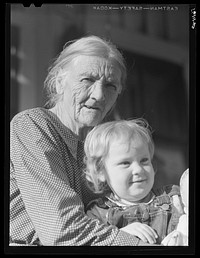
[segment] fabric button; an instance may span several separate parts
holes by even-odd
[[[149,213],[146,209],[143,214],[143,221],[147,221],[149,218]]]
[[[161,205],[161,208],[164,210],[169,210],[169,204],[164,203],[166,204]]]

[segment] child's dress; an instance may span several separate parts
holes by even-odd
[[[168,185],[163,187],[156,190],[152,190],[152,197],[150,202],[146,203],[142,203],[134,204],[130,206],[122,206],[118,204],[112,193],[101,198],[91,201],[87,206],[87,215],[90,217],[99,219],[102,222],[109,225],[113,225],[121,228],[133,222],[139,222],[147,224],[155,230],[158,236],[156,244],[160,244],[164,237],[175,229],[178,223],[179,217],[183,214],[182,203],[180,199],[181,206],[176,204],[173,200],[173,196],[177,195],[180,196],[179,186],[173,185]]]

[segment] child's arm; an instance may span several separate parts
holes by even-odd
[[[189,173],[189,169],[187,169],[183,174],[181,177],[180,182],[180,189],[182,200],[183,205],[184,203],[184,209],[185,213],[180,216],[178,225],[177,226],[176,230],[172,231],[169,235],[166,236],[162,242],[163,245],[170,246],[187,246],[188,244],[188,198],[189,192],[188,194],[189,188],[188,190]],[[174,196],[173,203],[176,208],[176,209],[180,211],[181,207],[180,201],[178,196]]]
[[[167,246],[181,246],[182,244],[181,245],[182,239],[182,235],[179,231],[175,230],[173,231],[165,237],[161,243],[162,245]]]
[[[179,222],[176,229],[166,236],[162,242],[163,245],[168,246],[187,246],[188,244],[188,218],[187,214],[183,214],[179,219]]]

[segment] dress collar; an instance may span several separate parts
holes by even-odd
[[[124,200],[120,200],[112,193],[108,196],[105,197],[113,204],[115,205],[113,206],[117,206],[120,207],[125,208],[133,206],[136,206],[140,204],[140,203],[129,202],[129,201]],[[152,191],[148,194],[150,194],[150,199],[149,201],[145,203],[146,202],[142,203],[147,205],[149,204],[154,200],[155,196]]]

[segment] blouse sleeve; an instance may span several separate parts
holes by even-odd
[[[138,244],[138,238],[121,231],[115,227],[111,226],[106,226],[97,219],[91,219],[85,214],[83,204],[79,196],[70,185],[67,175],[63,159],[62,151],[58,145],[59,135],[52,133],[53,127],[47,123],[41,126],[41,122],[39,118],[35,119],[27,115],[22,115],[12,121],[11,126],[11,160],[14,168],[15,178],[27,212],[37,233],[42,245],[49,246],[57,245],[59,246],[98,245],[125,245],[133,246]],[[23,223],[21,218],[19,218],[19,223]]]

